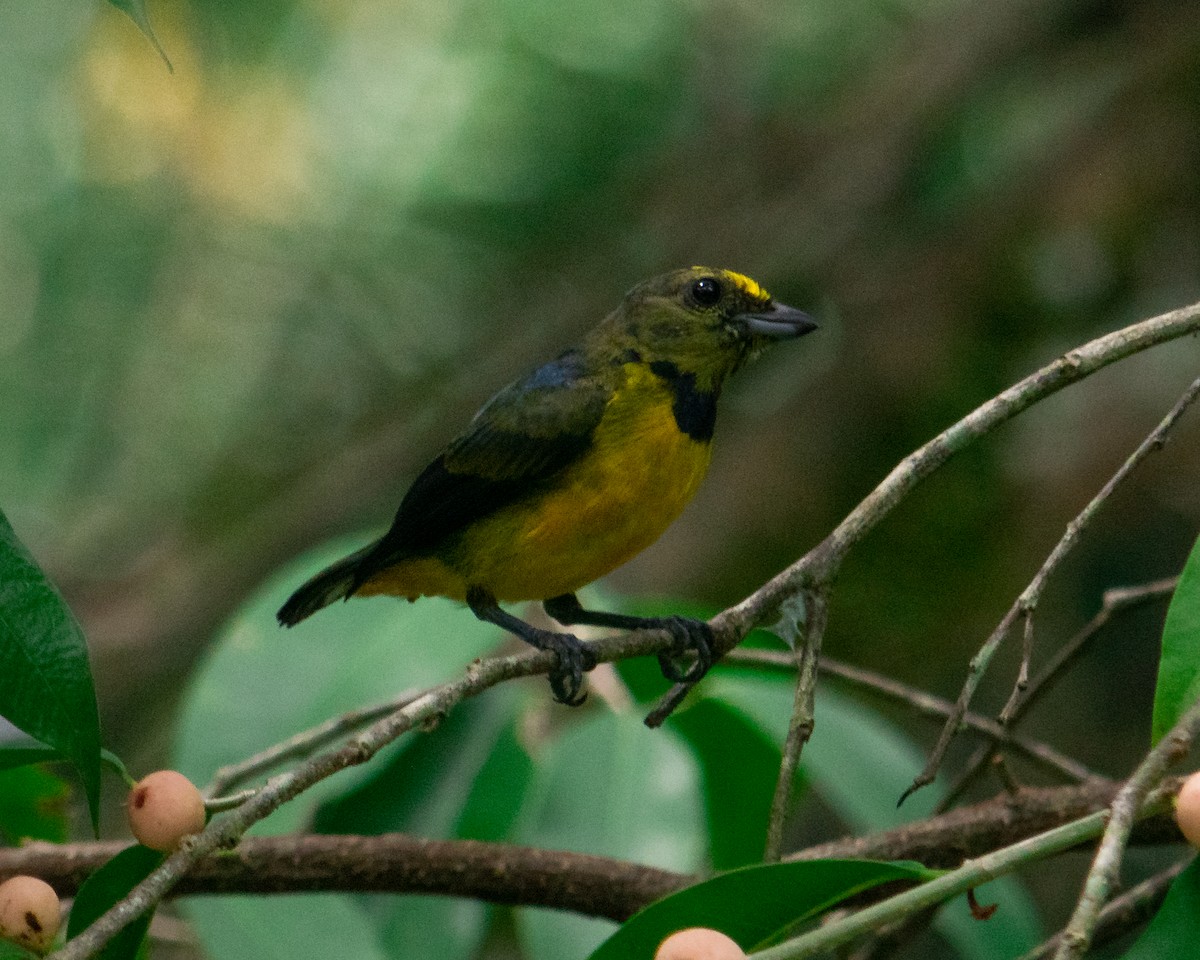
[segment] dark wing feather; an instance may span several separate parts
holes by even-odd
[[[390,530],[362,562],[359,583],[399,559],[432,552],[472,523],[535,491],[586,452],[610,396],[610,388],[582,371],[580,355],[571,350],[496,394],[476,415],[468,429],[418,476],[402,501]]]

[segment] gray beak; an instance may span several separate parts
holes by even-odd
[[[773,302],[768,309],[760,312],[737,314],[734,319],[741,322],[749,333],[773,339],[795,338],[815,330],[819,327],[813,319],[802,311],[784,304]]]

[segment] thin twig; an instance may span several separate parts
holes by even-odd
[[[1091,945],[1101,947],[1145,923],[1157,913],[1172,883],[1192,860],[1188,858],[1178,862],[1142,882],[1108,903],[1099,914]],[[1056,935],[1024,955],[1020,960],[1047,960],[1061,944],[1061,933]]]
[[[752,954],[750,960],[797,960],[823,954],[860,936],[885,927],[1030,863],[1042,860],[1100,835],[1108,821],[1108,811],[1100,811],[1070,823],[964,863],[958,868],[921,885],[774,947]],[[1149,798],[1136,813],[1140,818],[1168,809],[1170,793],[1162,791]]]
[[[873,671],[822,655],[819,671],[900,704],[925,717],[942,720],[955,709],[952,702]],[[1004,746],[1070,781],[1080,782],[1096,777],[1095,773],[1074,759],[1039,741],[1019,736],[990,718],[968,711],[961,720],[964,725],[989,739],[994,746]],[[726,658],[726,663],[795,672],[795,659],[782,651],[743,648],[731,652]]]
[[[1115,615],[1153,601],[1170,597],[1178,584],[1178,575],[1136,586],[1112,588],[1103,593],[1100,610],[1059,649],[1030,683],[1025,696],[1018,705],[1011,721],[1006,728],[1011,730],[1025,713],[1054,686],[1057,681]],[[996,753],[999,741],[983,746],[968,760],[963,772],[935,808],[939,812],[950,808],[988,766]],[[964,716],[964,723],[969,723],[969,713]]]
[[[946,721],[939,737],[922,770],[902,796],[902,801],[918,789],[932,782],[960,725],[962,717],[997,650],[1019,617],[1025,622],[1022,660],[1017,681],[1010,697],[1000,715],[1000,723],[1010,723],[1028,684],[1028,672],[1033,646],[1033,615],[1047,582],[1077,543],[1082,532],[1093,520],[1113,492],[1150,453],[1162,447],[1171,429],[1200,393],[1200,378],[1196,378],[1168,413],[1076,517],[1068,524],[1065,532],[1026,588],[1021,593],[972,659],[953,714]]]
[[[807,591],[804,596],[805,617],[802,636],[796,646],[797,672],[793,708],[783,749],[781,763],[769,816],[764,858],[767,863],[780,859],[785,824],[801,753],[814,728],[815,691],[822,640],[828,617],[828,598],[825,592]]]
[[[1076,960],[1087,951],[1101,910],[1116,882],[1131,828],[1147,795],[1165,779],[1169,767],[1183,758],[1200,730],[1200,702],[1196,702],[1179,720],[1170,731],[1146,756],[1118,793],[1111,807],[1111,818],[1085,882],[1083,891],[1054,955],[1056,960]]]
[[[306,758],[318,749],[345,735],[360,729],[411,703],[417,694],[407,691],[387,702],[344,713],[296,734],[242,761],[219,768],[202,792],[207,797],[214,797],[225,793],[234,787],[280,766],[287,761]]]
[[[1076,544],[1084,530],[1092,523],[1101,508],[1119,486],[1148,455],[1163,448],[1174,426],[1200,394],[1200,378],[1196,378],[1189,386],[1154,430],[1149,434],[1089,503],[1068,525],[1066,531],[1033,579],[1015,602],[1025,620],[1025,649],[1023,653],[1019,679],[1000,715],[1000,722],[1007,724],[1012,718],[1026,690],[1032,650],[1032,618],[1047,582]]]

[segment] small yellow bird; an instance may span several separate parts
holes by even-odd
[[[596,666],[594,656],[575,635],[538,628],[501,609],[500,602],[541,601],[546,612],[563,626],[582,624],[623,629],[662,628],[677,639],[674,651],[658,656],[666,678],[694,684],[711,665],[711,632],[706,623],[682,617],[645,618],[583,609],[574,592],[619,566],[657,540],[693,496],[709,466],[717,400],[724,381],[772,340],[798,337],[817,328],[805,313],[777,302],[754,280],[729,270],[693,267],[670,272],[632,288],[619,306],[576,346],[500,391],[479,410],[466,429],[418,476],[404,497],[387,534],[322,571],[300,587],[278,612],[279,622],[290,627],[335,600],[381,593],[402,597],[443,596],[466,602],[478,619],[498,625],[536,647],[556,652],[559,663],[549,677],[556,700],[579,704],[583,672]],[[672,658],[690,650],[696,660],[686,672]]]

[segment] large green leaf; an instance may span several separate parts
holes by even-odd
[[[178,767],[201,783],[217,769],[337,715],[450,679],[496,644],[500,633],[449,601],[429,599],[411,605],[383,597],[335,605],[287,631],[279,627],[273,614],[293,588],[313,571],[361,544],[361,537],[329,545],[282,572],[232,619],[196,676],[186,696],[175,755]],[[405,830],[427,836],[451,837],[495,742],[512,724],[514,684],[511,691],[496,691],[451,713],[433,733],[407,735],[367,764],[331,777],[254,828],[258,833],[277,833],[310,827],[314,816],[322,830],[367,832]],[[354,896],[339,894],[286,900],[273,899],[203,898],[188,908],[212,960],[281,955],[298,960],[339,955],[368,958],[388,955],[392,944],[405,944],[404,955],[415,960],[433,960],[470,955],[484,931],[487,910],[479,904],[440,898]],[[264,690],[287,694],[273,697],[264,711]]]
[[[86,643],[77,621],[0,512],[0,714],[25,733],[60,751],[78,769],[94,826],[98,825],[101,757],[99,716]]]
[[[718,699],[703,698],[681,710],[670,720],[671,728],[685,739],[700,764],[709,837],[711,867],[722,870],[760,862],[765,844],[767,823],[781,757],[780,746],[741,711]]]
[[[187,915],[204,947],[204,956],[210,960],[300,960],[307,958],[362,960],[388,960],[389,956],[376,942],[375,932],[352,897],[340,893],[281,897],[218,896],[193,898],[186,905]]]
[[[6,940],[0,939],[0,960],[39,960],[38,955],[12,942]]]
[[[79,890],[70,913],[67,935],[69,940],[77,936],[118,902],[163,862],[165,854],[135,845],[120,852],[87,879]],[[135,960],[149,927],[154,910],[149,910],[118,933],[97,955],[97,960]]]
[[[1159,668],[1155,694],[1152,725],[1152,740],[1155,744],[1167,733],[1200,696],[1200,539],[1198,539],[1187,560],[1169,606],[1163,631]]]
[[[746,867],[726,873],[673,894],[639,912],[589,956],[589,960],[624,960],[635,957],[651,957],[660,942],[673,931],[696,926],[717,928],[748,950],[763,946],[796,924],[807,921],[854,894],[886,882],[901,880],[920,882],[938,875],[917,864],[853,860],[817,860]]]
[[[312,572],[363,542],[361,537],[331,544],[284,570],[231,620],[195,675],[185,697],[174,754],[176,766],[198,783],[204,782],[221,766],[231,764],[340,714],[395,697],[406,690],[414,692],[459,675],[474,658],[486,653],[501,639],[498,630],[477,620],[456,603],[430,598],[411,605],[388,597],[361,599],[324,610],[292,629],[281,629],[273,614],[293,588]],[[407,749],[418,738],[408,735],[370,764],[343,772],[311,789],[301,801],[287,804],[254,829],[258,832],[285,832],[305,825],[315,805],[373,778],[394,753]]]
[[[30,840],[43,840],[58,843],[66,842],[69,834],[68,801],[70,791],[66,783],[44,768],[33,766],[25,766],[17,768],[0,771],[0,842],[15,844]]]
[[[506,772],[517,774],[514,780],[484,779],[496,743],[512,739],[518,690],[510,685],[487,696],[466,702],[447,715],[434,731],[417,737],[404,752],[392,752],[372,767],[370,779],[320,807],[312,826],[319,832],[369,834],[399,831],[422,837],[454,838],[469,801],[478,792],[487,796],[480,802],[493,806],[495,815],[507,820],[499,832],[503,837],[524,796],[528,770],[510,765]],[[370,917],[387,952],[415,960],[451,960],[474,955],[485,933],[489,908],[480,902],[442,897],[361,897],[354,898]]]
[[[549,849],[562,849],[628,859],[667,869],[693,872],[699,866],[706,844],[699,799],[699,772],[691,753],[670,730],[647,730],[637,714],[596,713],[581,717],[537,754],[530,796],[516,832],[518,842]],[[612,922],[555,911],[526,909],[517,913],[518,932],[531,960],[561,960],[565,944],[570,944],[569,956],[582,956],[612,932]]]
[[[1195,860],[1174,880],[1161,907],[1141,936],[1124,955],[1122,960],[1189,960],[1196,955],[1197,944],[1200,944],[1200,897],[1200,860]]]

